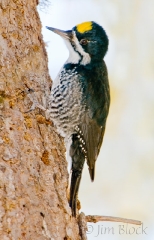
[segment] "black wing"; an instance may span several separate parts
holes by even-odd
[[[103,67],[99,70],[101,71],[93,71],[91,78],[88,80],[86,90],[87,92],[84,94],[87,96],[86,103],[87,109],[79,126],[80,129],[83,135],[84,140],[86,144],[87,156],[87,163],[89,167],[89,171],[92,182],[94,180],[95,164],[95,162],[97,159],[102,143],[105,130],[106,120],[108,115],[110,102],[110,93],[109,86],[107,69],[104,60],[103,62]]]
[[[80,128],[83,135],[83,138],[86,144],[86,151],[87,159],[87,163],[89,167],[89,171],[92,182],[94,180],[95,168],[95,162],[97,159],[102,143],[105,130],[105,126],[99,126],[95,120],[91,119],[87,116],[86,115],[86,119],[85,123],[80,124],[79,127]]]

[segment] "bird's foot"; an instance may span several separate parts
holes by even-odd
[[[81,208],[81,204],[78,198],[77,201],[77,209],[80,210]]]

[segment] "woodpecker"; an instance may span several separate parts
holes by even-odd
[[[110,94],[107,69],[106,65],[104,61],[104,57],[108,49],[109,40],[105,31],[100,25],[92,21],[79,24],[72,29],[65,31],[50,27],[45,27],[63,38],[69,51],[69,56],[53,84],[49,98],[48,109],[49,117],[57,128],[60,135],[64,137],[68,158],[70,159],[71,171],[70,202],[70,206],[72,209],[72,215],[76,217],[77,200],[79,187],[84,163],[86,161],[88,166],[91,180],[94,181],[95,169],[95,163],[97,159],[103,139],[110,102]]]

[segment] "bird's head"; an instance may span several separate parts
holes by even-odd
[[[45,27],[48,29],[59,35],[64,39],[69,51],[69,57],[67,61],[69,63],[79,64],[86,65],[93,61],[94,62],[101,61],[99,60],[103,59],[108,49],[108,42],[109,44],[108,38],[105,31],[101,26],[96,23],[92,21],[90,22],[86,22],[79,24],[76,26],[71,30],[65,31],[50,27]]]

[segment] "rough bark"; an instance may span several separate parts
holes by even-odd
[[[37,2],[34,0],[0,0],[0,239],[5,240],[23,240],[38,239],[36,240],[54,239],[58,240],[65,239],[80,239],[78,223],[76,219],[71,217],[71,212],[66,194],[68,182],[67,163],[65,159],[65,151],[63,141],[58,135],[53,125],[42,116],[43,113],[38,110],[28,113],[24,113],[31,107],[31,102],[26,91],[33,88],[41,104],[49,90],[51,83],[48,73],[46,52],[42,41],[40,20],[36,8]]]

